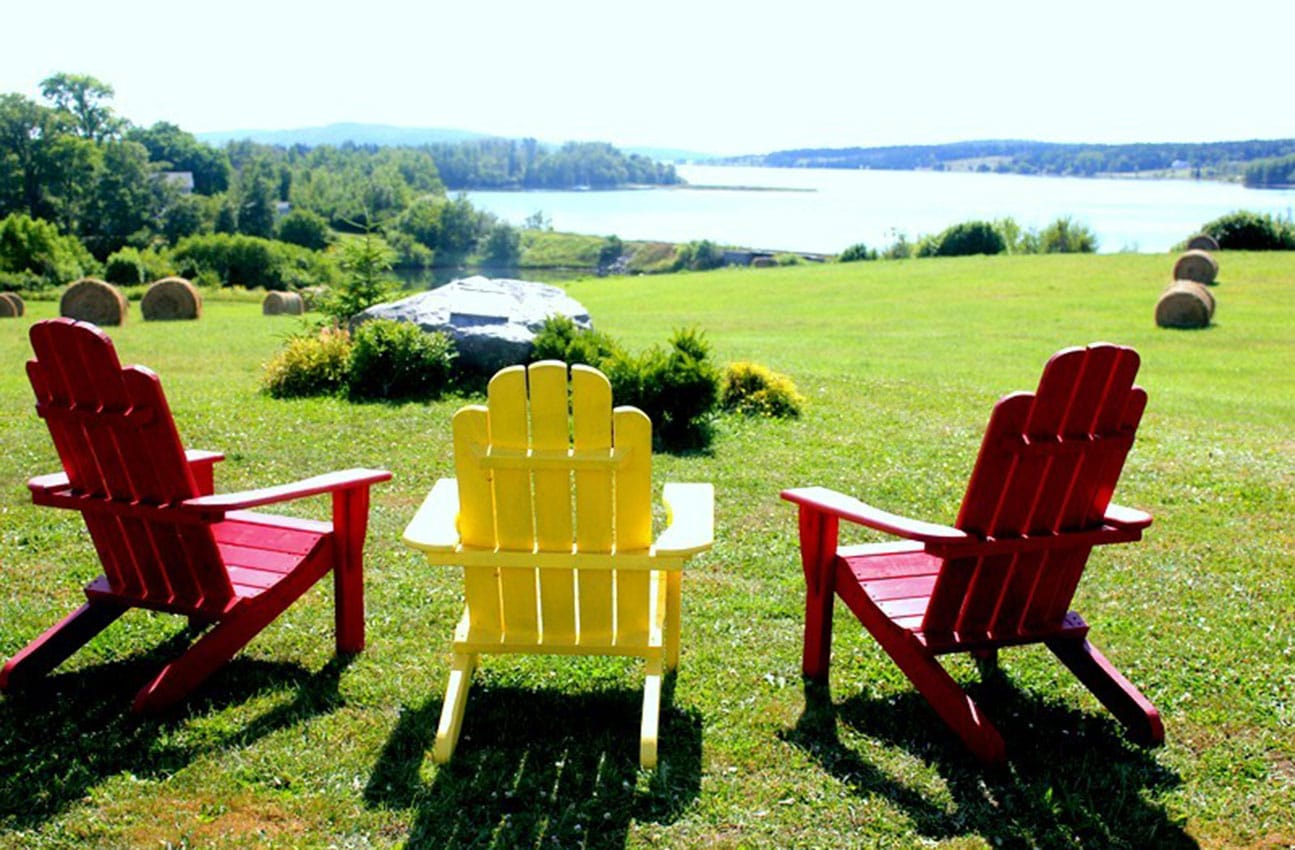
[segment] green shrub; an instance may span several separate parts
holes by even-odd
[[[1067,216],[1057,219],[1038,235],[1037,253],[1093,253],[1097,251],[1098,243],[1096,235],[1087,227],[1074,221]]]
[[[709,444],[711,437],[710,420],[718,402],[720,372],[708,358],[710,347],[699,330],[681,328],[672,335],[669,351],[655,345],[637,357],[621,353],[602,366],[610,381],[616,403],[632,405],[642,410],[653,422],[654,439],[662,448],[673,450],[700,448]]]
[[[277,240],[317,251],[327,248],[334,238],[326,220],[315,212],[305,209],[294,209],[280,220],[275,229]]]
[[[359,325],[353,333],[347,381],[348,395],[354,399],[421,399],[437,397],[448,386],[452,373],[453,362],[457,355],[452,339],[443,333],[428,333],[413,324],[391,320],[372,320]]]
[[[0,220],[0,271],[15,273],[28,272],[31,276],[27,280],[36,282],[36,286],[24,288],[32,289],[59,286],[85,276],[98,273],[99,267],[93,256],[77,238],[60,234],[57,227],[50,222],[20,214],[12,214]]]
[[[196,278],[204,271],[214,272],[226,285],[264,288],[268,290],[298,289],[304,286],[329,284],[337,279],[337,267],[327,256],[296,245],[240,234],[217,233],[183,238],[172,254],[177,273],[191,280]]]
[[[46,283],[41,277],[27,270],[19,271],[6,271],[0,270],[0,291],[11,292],[34,292],[46,288]]]
[[[587,364],[601,369],[603,364],[623,353],[618,343],[607,334],[594,330],[585,330],[577,327],[571,318],[563,315],[554,315],[546,318],[533,343],[531,361],[548,360],[560,360],[570,364]]]
[[[671,338],[669,351],[657,345],[637,356],[629,354],[610,336],[596,331],[579,329],[569,317],[553,316],[547,319],[535,339],[532,360],[554,359],[594,366],[606,374],[611,384],[615,404],[638,407],[653,421],[654,441],[661,447],[674,450],[702,447],[710,440],[709,420],[718,402],[720,372],[709,360],[710,345],[699,330],[678,329]]]
[[[677,247],[675,269],[706,270],[717,268],[723,264],[723,249],[708,240],[692,241]]]
[[[314,396],[335,394],[346,386],[352,347],[350,336],[344,329],[326,328],[313,335],[296,336],[290,339],[285,347],[266,364],[261,383],[263,391],[275,398]]]
[[[864,243],[856,243],[846,248],[838,257],[838,262],[850,262],[876,260],[878,255],[876,251],[868,249]]]
[[[991,223],[983,221],[972,221],[956,224],[948,228],[937,236],[922,240],[917,253],[918,257],[927,256],[939,256],[943,257],[982,254],[989,255],[1003,253],[1007,247],[1003,236]]]
[[[137,248],[127,246],[108,256],[104,263],[104,278],[107,282],[123,286],[138,285],[145,282],[146,272]]]
[[[805,401],[790,378],[758,364],[749,362],[739,362],[729,365],[725,370],[720,397],[721,404],[724,409],[745,414],[781,418],[795,418],[801,414]]]
[[[1247,211],[1238,211],[1223,216],[1204,225],[1202,231],[1215,238],[1221,249],[1244,250],[1295,250],[1295,230],[1290,223],[1275,219],[1271,216]]]

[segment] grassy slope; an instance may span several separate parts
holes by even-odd
[[[399,476],[375,495],[368,559],[369,649],[351,662],[331,662],[329,589],[312,592],[176,714],[150,720],[124,715],[131,691],[160,660],[150,650],[181,628],[175,619],[133,612],[65,666],[42,692],[0,700],[0,845],[387,846],[478,842],[482,846],[1192,846],[1283,846],[1295,840],[1295,676],[1292,672],[1292,470],[1295,466],[1295,257],[1225,253],[1215,327],[1198,333],[1156,330],[1150,316],[1172,264],[1168,256],[965,258],[577,281],[569,287],[604,328],[635,348],[658,342],[680,324],[705,327],[719,360],[755,359],[791,375],[811,401],[805,418],[786,424],[724,419],[711,455],[658,458],[657,480],[712,480],[718,489],[717,548],[694,563],[685,582],[684,655],[662,736],[662,767],[653,778],[635,773],[639,671],[620,662],[489,661],[472,694],[464,744],[453,768],[438,771],[423,755],[434,731],[458,606],[453,572],[426,567],[398,544],[399,531],[434,478],[449,473],[448,419],[460,401],[398,406],[269,401],[254,391],[258,370],[296,320],[262,318],[253,305],[211,303],[199,325],[132,324],[112,333],[125,360],[145,362],[162,375],[186,441],[230,454],[217,475],[221,490],[289,479],[344,465],[385,465]],[[992,400],[1009,390],[1032,388],[1043,360],[1059,347],[1102,339],[1138,347],[1151,405],[1116,499],[1157,515],[1146,542],[1096,553],[1077,600],[1098,644],[1163,711],[1169,743],[1151,753],[1124,745],[1117,726],[1045,652],[1030,647],[1004,655],[1008,684],[974,690],[1009,738],[1010,769],[987,775],[971,763],[884,656],[839,610],[831,703],[800,687],[801,592],[793,510],[776,498],[780,487],[819,482],[896,511],[951,520]],[[78,585],[99,571],[77,517],[29,507],[22,481],[56,463],[21,373],[27,322],[52,314],[55,305],[33,303],[28,318],[0,324],[0,436],[7,451],[0,473],[0,655],[9,655],[78,602]],[[971,665],[950,659],[956,677],[974,683]]]

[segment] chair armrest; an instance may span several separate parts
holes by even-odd
[[[977,541],[975,537],[953,527],[917,520],[883,511],[854,498],[823,487],[811,487],[783,490],[781,498],[796,504],[883,532],[926,543],[948,543]]]
[[[404,531],[402,539],[406,546],[428,552],[454,551],[460,542],[457,522],[459,507],[457,479],[445,478],[438,480]]]
[[[714,511],[714,492],[712,484],[700,483],[666,483],[663,492],[663,500],[667,508],[668,524],[654,544],[653,551],[658,555],[691,555],[710,549],[713,543]]]
[[[224,460],[224,453],[191,449],[185,451],[186,458],[200,495],[210,495],[214,493],[214,464]]]
[[[1104,518],[1104,523],[1122,529],[1142,529],[1147,527],[1154,521],[1151,515],[1139,510],[1109,503]]]
[[[218,495],[206,495],[186,500],[178,506],[181,511],[198,515],[208,519],[218,519],[229,511],[240,510],[359,487],[367,487],[391,478],[392,474],[385,470],[356,468],[316,476],[288,484]]]
[[[27,484],[29,490],[34,494],[48,493],[70,487],[70,482],[66,474],[61,472],[32,477]]]

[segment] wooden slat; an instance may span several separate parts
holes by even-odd
[[[531,455],[569,456],[571,443],[568,381],[566,363],[547,361],[533,364],[528,368],[532,422]],[[534,474],[537,549],[542,552],[570,552],[574,544],[572,493],[572,473],[569,468],[551,468],[539,463]],[[575,576],[569,567],[539,569],[540,611],[543,641],[573,644],[577,635]]]
[[[616,473],[615,480],[615,544],[617,553],[646,552],[652,545],[651,489],[651,423],[647,416],[636,408],[620,407],[613,412],[614,443],[617,448],[631,448],[630,463]],[[618,571],[615,576],[616,586],[616,642],[624,644],[645,644],[655,620],[650,587],[652,575],[644,572]]]
[[[482,406],[469,406],[458,411],[453,418],[454,452],[459,504],[458,527],[464,544],[493,550],[496,545],[493,492],[490,475],[473,462],[479,450],[489,445],[489,416],[487,408]],[[466,607],[473,628],[503,632],[503,623],[497,575],[494,569],[474,569],[464,568],[464,583]]]
[[[610,452],[612,445],[611,387],[608,381],[601,373],[587,366],[575,365],[571,371],[572,393],[573,443],[575,450],[583,452]],[[576,539],[578,552],[608,553],[613,551],[613,484],[611,470],[593,469],[575,471]],[[580,643],[607,644],[613,642],[613,605],[612,576],[604,571],[587,571],[577,570],[577,583]]]
[[[502,370],[492,378],[487,393],[490,412],[490,445],[511,452],[526,452],[529,447],[529,415],[527,373],[523,366],[515,366]],[[535,551],[535,519],[532,497],[532,477],[527,469],[497,469],[491,471],[494,487],[497,544],[502,550]],[[537,575],[533,567],[499,569],[500,596],[505,634],[510,642],[532,643],[538,640],[540,626],[538,607]]]

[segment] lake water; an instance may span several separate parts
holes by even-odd
[[[1025,229],[1041,229],[1064,215],[1090,228],[1099,238],[1099,251],[1164,252],[1198,231],[1201,225],[1226,213],[1243,209],[1289,218],[1295,210],[1295,189],[1261,190],[1212,181],[1038,177],[975,173],[731,167],[679,165],[678,173],[692,185],[730,188],[654,188],[608,191],[469,192],[471,203],[519,227],[529,215],[542,211],[557,231],[619,236],[623,239],[683,242],[700,239],[764,250],[837,253],[858,241],[877,248],[891,244],[900,232],[912,240],[966,220],[1012,217]],[[730,187],[765,187],[781,191],[746,191]]]

